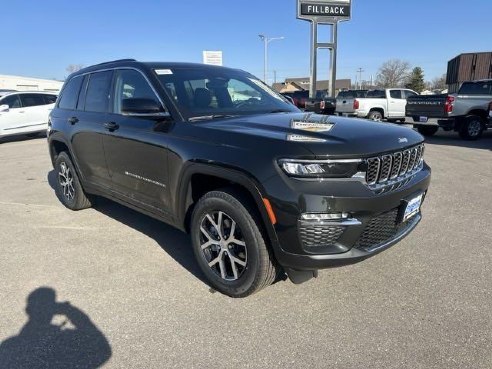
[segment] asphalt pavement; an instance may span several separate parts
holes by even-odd
[[[162,223],[106,200],[100,201],[95,208],[77,212],[68,211],[57,199],[52,186],[56,179],[51,167],[45,138],[0,140],[0,368],[8,367],[5,362],[28,368],[76,367],[81,368],[307,368],[456,368],[491,369],[492,362],[492,132],[478,142],[464,142],[452,133],[439,133],[427,142],[425,158],[434,170],[431,187],[423,207],[423,221],[411,235],[385,252],[356,265],[321,271],[318,278],[301,285],[281,281],[248,298],[233,299],[214,292],[204,281],[191,252],[189,237]],[[46,356],[48,344],[55,354]]]

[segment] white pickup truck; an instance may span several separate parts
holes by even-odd
[[[366,118],[377,121],[381,121],[386,118],[389,121],[405,121],[405,110],[408,97],[418,95],[415,91],[408,89],[390,88],[392,89],[381,89],[368,91],[365,97],[357,98],[349,98],[342,101],[337,101],[337,105],[336,114],[343,116],[349,116],[362,118]]]

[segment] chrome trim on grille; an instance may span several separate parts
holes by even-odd
[[[366,159],[367,168],[366,173],[366,184],[372,189],[380,189],[387,186],[393,185],[402,181],[419,171],[423,168],[423,160],[424,144],[422,144],[405,150]]]

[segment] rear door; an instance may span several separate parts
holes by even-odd
[[[387,97],[388,99],[388,105],[387,118],[401,118],[405,117],[405,113],[406,99],[404,92],[400,89],[390,89]]]
[[[169,216],[170,208],[168,186],[168,162],[167,133],[156,120],[142,117],[123,115],[121,111],[122,102],[126,99],[139,98],[152,99],[162,105],[156,93],[145,76],[139,71],[132,69],[117,69],[115,73],[113,94],[112,113],[107,118],[107,123],[111,124],[114,129],[107,129],[104,138],[104,145],[107,163],[112,181],[112,188],[121,196],[130,200],[138,206],[143,206],[164,216]]]
[[[78,101],[75,108],[68,110],[64,120],[72,132],[72,147],[78,164],[85,181],[89,182],[93,185],[107,189],[111,187],[111,180],[108,171],[104,153],[103,142],[103,138],[106,132],[103,124],[109,120],[110,98],[113,71],[108,71],[94,72],[83,77],[77,76],[84,79],[78,82],[82,84]],[[59,107],[63,106],[64,92],[60,98]]]
[[[25,93],[20,95],[21,100],[25,113],[25,123],[24,127],[27,129],[36,130],[40,130],[47,127],[48,118],[49,114],[53,108],[54,104],[47,104],[43,94],[33,93]]]

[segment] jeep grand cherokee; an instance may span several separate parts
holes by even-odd
[[[285,273],[296,284],[316,276],[319,269],[361,261],[389,247],[411,232],[421,219],[420,208],[430,182],[430,169],[423,160],[423,137],[408,128],[347,118],[322,116],[303,113],[251,74],[239,70],[205,65],[177,63],[145,63],[127,59],[88,67],[69,76],[50,118],[48,137],[50,155],[57,175],[57,194],[65,206],[74,210],[90,207],[96,196],[104,196],[191,233],[192,245],[198,264],[212,286],[223,293],[235,297],[246,296],[263,288]]]

